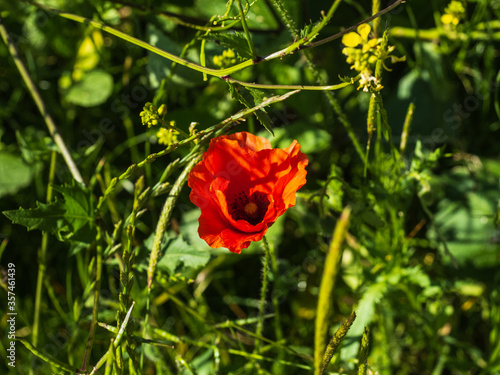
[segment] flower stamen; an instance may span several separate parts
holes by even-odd
[[[230,206],[230,213],[234,220],[246,220],[250,225],[255,225],[261,222],[266,214],[269,203],[269,201],[266,195],[260,192],[256,192],[250,196],[243,192],[236,195],[233,202]]]
[[[251,215],[255,214],[258,208],[258,206],[254,203],[253,202],[249,202],[249,203],[245,205],[244,210],[246,214]]]

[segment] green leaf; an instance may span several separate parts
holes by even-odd
[[[264,92],[253,88],[247,88],[240,85],[230,84],[231,93],[232,97],[236,99],[246,107],[248,108],[252,108],[260,104],[264,100],[265,96]],[[264,128],[274,136],[274,133],[272,129],[272,121],[265,109],[261,109],[257,111],[256,110],[255,114],[260,123],[264,126]]]
[[[95,238],[94,227],[94,210],[92,197],[89,191],[81,185],[75,185],[61,186],[55,186],[52,188],[62,194],[65,199],[64,203],[65,217],[69,224],[71,229],[71,240],[81,242],[90,243]],[[91,236],[91,241],[86,240],[90,234]]]
[[[305,25],[303,29],[300,30],[300,38],[305,38],[310,34],[312,30],[315,25],[312,23],[308,23],[310,24]]]
[[[29,185],[32,178],[31,167],[24,163],[20,156],[18,156],[4,151],[0,153],[0,197],[5,195],[12,194]]]
[[[85,107],[91,107],[99,105],[105,102],[109,98],[112,93],[113,87],[113,80],[110,74],[101,70],[93,70],[83,76],[81,80],[72,85],[66,95],[66,100],[72,103]]]
[[[274,30],[278,30],[280,26],[276,17],[273,13],[270,5],[268,2],[264,2],[256,1],[257,2],[252,2],[251,11],[247,13],[247,21],[248,27],[252,29],[267,30],[267,31]],[[288,10],[292,8],[287,5]],[[296,1],[292,1],[292,3],[296,4]],[[300,9],[297,5],[296,7]]]
[[[212,374],[216,373],[214,366],[214,361],[213,359],[214,355],[214,351],[211,349],[206,349],[205,351],[201,351],[201,353],[195,357],[193,359],[190,364],[197,374],[201,375],[204,374]],[[190,375],[193,373],[187,369],[184,369],[181,374],[184,375]]]
[[[235,32],[233,33],[211,33],[207,35],[202,36],[201,38],[214,43],[222,46],[228,49],[231,49],[238,53],[239,56],[244,59],[250,59],[254,57],[251,52],[248,48],[248,43],[243,33]]]
[[[491,178],[491,171],[480,169],[473,174],[466,168],[455,167],[450,173],[441,177],[442,183],[446,183],[445,197],[439,201],[435,218],[435,225],[441,236],[432,228],[428,233],[429,239],[440,241],[444,237],[448,249],[461,266],[473,266],[477,268],[490,267],[500,264],[498,254],[499,232],[494,222],[498,207],[498,185],[495,178]],[[446,262],[448,257],[443,257]]]
[[[369,286],[363,295],[356,309],[355,309],[357,317],[351,328],[347,334],[347,337],[353,338],[363,335],[364,327],[369,325],[375,316],[375,309],[377,304],[383,297],[387,290],[387,279],[384,274],[377,282]],[[350,345],[347,345],[341,353],[341,357],[346,360],[355,357],[360,344],[357,340],[353,340]]]
[[[158,263],[158,268],[168,271],[170,274],[174,274],[179,266],[183,264],[183,269],[188,267],[196,269],[205,266],[208,262],[210,258],[210,252],[197,250],[184,241],[181,235],[167,242],[166,246],[166,250],[163,256]]]
[[[64,211],[60,204],[56,198],[52,204],[45,204],[37,201],[37,209],[27,209],[19,208],[19,210],[13,210],[3,211],[3,214],[13,222],[13,223],[23,225],[29,230],[37,229],[54,233],[53,230],[56,228],[64,228],[62,221],[61,221],[64,215]]]
[[[419,286],[424,289],[431,287],[431,281],[428,275],[422,270],[420,266],[415,266],[417,267],[406,268],[400,271],[406,278],[410,282],[414,284]],[[406,285],[409,283],[405,283]]]
[[[29,230],[37,229],[48,232],[56,235],[59,240],[71,242],[74,245],[91,243],[95,238],[95,230],[93,204],[90,192],[81,185],[76,184],[67,186],[53,187],[55,191],[59,192],[63,197],[62,201],[57,199],[48,204],[37,202],[37,208],[31,209],[24,209],[4,211],[3,214],[7,217],[14,223],[25,226]]]
[[[38,350],[38,349],[31,345],[28,341],[18,338],[16,339],[20,342],[29,350],[35,355],[41,359],[55,368],[72,373],[77,373],[78,369],[53,357],[50,355]]]

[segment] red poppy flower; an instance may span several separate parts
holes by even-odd
[[[189,173],[188,184],[191,188],[190,200],[201,209],[198,234],[213,248],[224,247],[235,253],[240,253],[242,248],[247,248],[251,241],[260,241],[269,227],[290,207],[294,206],[296,201],[295,192],[306,183],[306,167],[308,163],[308,157],[300,151],[300,146],[295,139],[287,149],[273,149],[267,139],[245,132],[241,132],[231,135],[218,137],[211,140],[208,150],[204,153],[203,158]]]

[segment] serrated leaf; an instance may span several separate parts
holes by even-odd
[[[93,203],[89,192],[80,185],[68,185],[66,186],[53,186],[53,189],[63,195],[64,199],[65,217],[71,223],[72,227],[75,232],[86,226],[89,222],[93,221]]]
[[[351,327],[350,331],[348,332],[347,337],[358,337],[362,335],[365,326],[368,326],[374,317],[376,305],[382,298],[387,291],[387,276],[383,275],[375,284],[370,285],[366,290],[361,299],[357,308],[356,309],[357,319]],[[341,353],[341,358],[346,360],[355,357],[359,347],[359,341],[353,340],[351,344],[346,346]]]
[[[214,43],[222,46],[226,48],[231,49],[238,53],[240,57],[245,59],[249,59],[253,58],[251,51],[248,50],[248,43],[246,38],[243,33],[235,32],[233,33],[211,33],[207,35],[202,36],[201,38]]]
[[[167,270],[170,274],[174,274],[177,268],[182,264],[184,268],[188,267],[196,269],[205,266],[208,262],[210,258],[210,252],[197,250],[184,241],[183,237],[179,236],[178,237],[169,241],[166,246],[166,250],[163,256],[158,263],[158,268]]]
[[[425,289],[431,286],[431,281],[428,275],[422,270],[420,266],[416,266],[416,267],[407,268],[402,270],[402,272],[405,276],[408,281]]]
[[[264,100],[265,94],[261,91],[253,88],[249,88],[234,84],[230,84],[230,89],[232,97],[236,99],[246,107],[248,108],[252,108],[259,104]],[[265,109],[261,109],[257,111],[256,110],[255,114],[260,123],[264,126],[264,128],[274,136],[274,133],[272,129],[272,121]]]
[[[64,215],[64,211],[56,198],[54,202],[50,204],[45,204],[37,201],[37,208],[33,209],[25,209],[21,208],[18,210],[3,211],[3,214],[13,222],[13,223],[23,225],[29,230],[37,229],[53,233],[53,229],[57,228],[61,229],[65,228],[61,221]]]
[[[74,245],[91,243],[95,238],[94,214],[91,193],[81,185],[75,184],[74,185],[54,187],[54,189],[62,195],[62,200],[56,198],[54,201],[48,204],[37,202],[37,208],[31,209],[24,209],[5,211],[2,213],[10,219],[13,223],[23,225],[29,230],[37,229],[51,233],[57,236],[59,240],[71,242]]]

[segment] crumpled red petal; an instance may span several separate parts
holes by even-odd
[[[202,210],[199,222],[199,234],[212,248],[225,247],[234,252],[239,253],[253,241],[260,241],[270,226],[289,208],[296,204],[296,191],[306,183],[306,167],[308,163],[308,157],[300,151],[300,146],[296,140],[286,149],[272,149],[269,140],[247,132],[240,132],[232,135],[216,137],[212,140],[202,159],[189,173],[188,184],[191,188],[190,200]],[[259,201],[260,215],[249,218],[245,204],[257,194],[263,198]],[[235,204],[237,198],[246,199],[243,204]],[[239,210],[236,216],[234,210]]]

